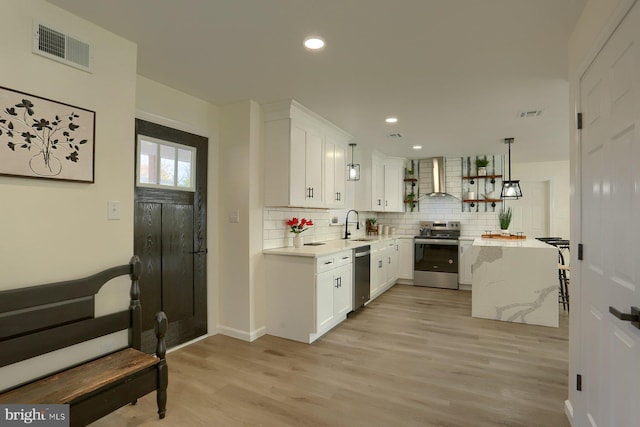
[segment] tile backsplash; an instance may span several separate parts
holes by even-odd
[[[293,234],[286,222],[293,217],[311,219],[315,225],[302,233],[305,242],[326,241],[339,239],[344,236],[345,227],[344,223],[347,210],[330,210],[280,207],[276,208],[266,207],[263,212],[263,248],[268,249],[289,246],[293,246]],[[376,215],[375,213],[359,211],[360,230],[356,230],[356,215],[352,213],[349,218],[349,229],[352,238],[365,236],[365,219]]]
[[[379,224],[388,225],[396,228],[396,235],[416,235],[419,230],[419,225],[420,221],[437,220],[442,220],[446,221],[455,220],[461,222],[461,234],[464,236],[470,236],[477,237],[489,230],[495,232],[499,229],[498,212],[461,212],[461,201],[453,197],[444,197],[444,198],[424,200],[420,202],[419,212],[391,213],[378,213],[377,215]]]

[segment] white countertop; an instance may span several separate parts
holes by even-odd
[[[495,247],[514,248],[555,248],[548,244],[533,238],[511,240],[496,238],[476,238],[474,241],[473,246]]]
[[[262,250],[264,254],[297,256],[306,257],[319,257],[330,254],[352,249],[363,246],[387,241],[400,238],[413,238],[413,236],[397,235],[389,235],[385,236],[372,236],[360,238],[346,239],[340,239],[322,242],[326,244],[316,246],[306,245],[300,248],[296,248],[292,246]]]

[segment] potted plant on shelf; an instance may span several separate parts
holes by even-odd
[[[486,176],[487,173],[486,168],[489,163],[489,161],[485,155],[483,158],[477,158],[475,162],[476,163],[477,171],[478,176]]]
[[[409,205],[410,211],[413,212],[415,207],[416,197],[415,193],[412,191],[406,195],[404,202]]]
[[[501,233],[502,235],[506,235],[506,236],[510,235],[509,230],[509,226],[512,219],[512,211],[511,207],[507,208],[507,209],[500,212],[498,217],[500,225]]]
[[[366,233],[369,234],[377,234],[378,229],[377,228],[376,224],[377,222],[377,218],[373,217],[366,219]]]
[[[300,220],[296,217],[295,217],[285,222],[290,228],[290,232],[294,233],[293,243],[294,247],[299,248],[303,246],[303,239],[301,233],[305,231],[310,227],[314,225],[311,219],[300,218]]]

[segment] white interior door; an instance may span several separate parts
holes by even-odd
[[[549,181],[522,181],[521,185],[524,195],[522,199],[506,201],[506,206],[512,208],[513,212],[512,222],[509,228],[512,233],[521,231],[524,235],[532,238],[541,237],[549,237],[550,209],[549,185]],[[559,237],[567,238],[570,236],[554,236]]]
[[[580,215],[581,238],[584,245],[584,260],[578,263],[580,282],[570,286],[581,286],[580,319],[580,361],[584,410],[579,415],[577,424],[604,427],[626,427],[639,425],[640,409],[637,387],[640,382],[640,330],[629,322],[620,320],[610,313],[610,306],[629,314],[631,306],[640,307],[640,224],[640,60],[640,6],[636,3],[583,76],[580,82],[581,110],[583,114],[583,128],[581,134],[580,160],[581,178],[580,189],[582,204]]]

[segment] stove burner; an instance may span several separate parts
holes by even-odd
[[[458,240],[460,233],[460,221],[451,221],[447,222],[443,221],[420,221],[420,235],[416,238],[423,238],[447,240]]]

